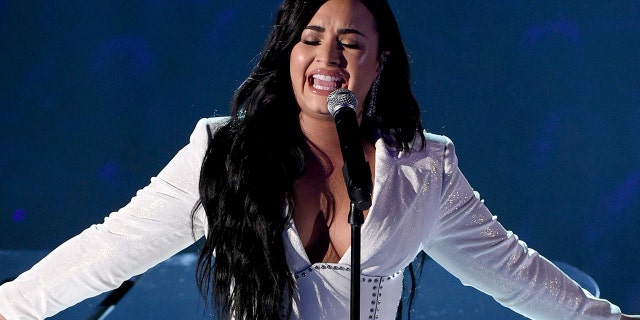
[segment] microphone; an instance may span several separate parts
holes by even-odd
[[[328,110],[334,118],[344,161],[344,165],[342,169],[350,199],[358,210],[367,210],[371,205],[371,198],[372,188],[371,173],[369,165],[365,160],[363,148],[356,113],[356,109],[358,104],[357,99],[351,91],[343,88],[335,89],[328,97],[327,102]]]

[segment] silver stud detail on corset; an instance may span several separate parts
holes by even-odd
[[[362,283],[369,285],[371,297],[371,307],[369,311],[368,319],[379,319],[380,306],[382,302],[382,298],[383,282],[394,279],[395,278],[402,274],[402,269],[389,276],[380,277],[376,277],[362,276]],[[367,290],[363,287],[363,293]]]

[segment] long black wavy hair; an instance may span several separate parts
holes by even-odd
[[[299,123],[299,109],[293,93],[289,70],[290,51],[300,40],[302,31],[315,13],[328,0],[284,0],[277,13],[275,21],[256,67],[235,93],[231,106],[231,119],[211,136],[202,166],[199,184],[200,200],[194,211],[201,205],[207,214],[208,232],[198,260],[196,274],[201,294],[215,306],[218,319],[277,319],[290,317],[295,287],[293,276],[287,265],[282,234],[291,218],[294,205],[293,182],[301,176],[305,166],[305,156],[308,145]],[[361,0],[375,18],[379,37],[379,53],[387,52],[385,66],[380,76],[375,115],[362,120],[363,138],[372,142],[377,137],[382,137],[390,145],[400,150],[408,150],[416,137],[423,139],[419,108],[410,88],[408,59],[395,18],[386,0]],[[365,102],[368,107],[369,95]]]

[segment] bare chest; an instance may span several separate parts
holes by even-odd
[[[306,170],[302,177],[294,183],[295,203],[293,215],[293,220],[310,263],[324,262],[336,264],[351,246],[351,225],[347,222],[350,208],[350,201],[342,172],[342,158],[321,157],[315,158],[310,158],[307,164]],[[371,144],[365,143],[363,146],[373,179],[375,171],[375,147]],[[369,211],[365,211],[364,215],[366,220]]]
[[[325,180],[320,180],[316,178],[304,177],[294,185],[295,195],[295,205],[293,215],[293,220],[308,258],[312,264],[318,262],[337,263],[351,246],[351,226],[348,221],[348,217],[350,209],[350,201],[341,173],[338,180],[335,176]],[[368,215],[368,210],[363,212],[365,219]]]
[[[312,264],[319,262],[337,263],[349,248],[351,243],[350,230],[351,228],[347,219],[350,205],[348,196],[336,193],[326,194],[319,194],[310,190],[301,190],[296,192],[296,204],[293,216],[293,219],[301,241],[305,249],[307,256]]]

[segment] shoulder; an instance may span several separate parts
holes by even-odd
[[[425,140],[425,148],[433,148],[440,149],[444,151],[450,148],[453,148],[453,141],[448,137],[444,135],[440,135],[424,131],[422,134]]]
[[[380,148],[377,159],[392,166],[402,166],[406,170],[409,166],[420,171],[426,171],[440,175],[444,173],[450,172],[457,167],[457,159],[453,142],[448,136],[431,133],[425,131],[416,136],[408,151],[398,151],[381,141],[380,139],[376,145],[377,150]]]
[[[411,158],[415,159],[415,157],[421,158],[423,157],[440,158],[444,158],[446,155],[454,153],[454,145],[452,140],[446,136],[423,131],[419,134],[417,134],[414,140],[410,145],[410,150],[406,151],[396,152],[395,153],[399,159],[406,158]],[[393,153],[392,149],[387,146],[386,149]]]
[[[457,170],[458,161],[453,141],[448,137],[444,135],[440,135],[424,132],[425,142],[425,150],[434,160],[441,164],[442,170],[446,173],[450,173]]]
[[[213,135],[217,131],[223,126],[227,124],[230,121],[231,117],[226,116],[224,117],[219,117],[201,118],[197,123],[191,135],[190,139],[192,143],[201,140],[207,142]]]
[[[228,123],[231,118],[229,117],[212,117],[210,118],[201,118],[196,124],[190,136],[189,141],[189,145],[193,148],[197,151],[195,152],[204,154],[207,149],[210,140],[217,131],[223,126]]]
[[[194,136],[199,137],[203,136],[207,137],[215,133],[219,128],[223,126],[229,122],[231,118],[227,116],[223,117],[217,117],[203,118],[198,121],[192,134],[192,139]]]

